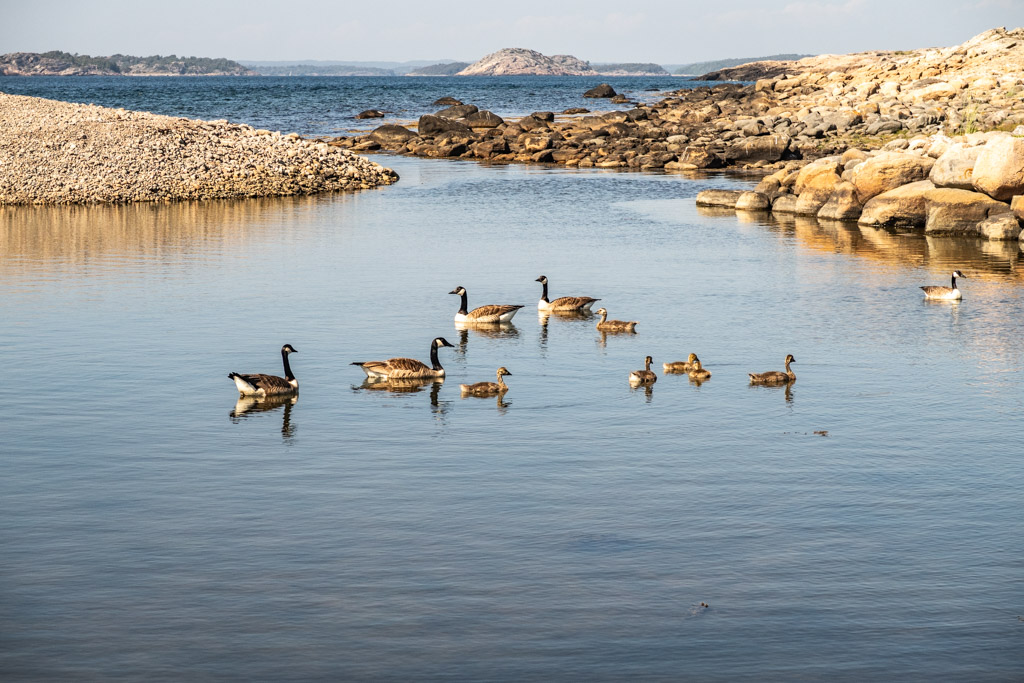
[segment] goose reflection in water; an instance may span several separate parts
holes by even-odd
[[[281,434],[286,441],[294,436],[295,428],[291,421],[291,411],[298,399],[297,395],[289,396],[274,396],[263,398],[248,396],[240,396],[229,416],[233,423],[238,424],[243,420],[253,418],[257,413],[272,412],[283,408]]]
[[[543,357],[546,350],[548,339],[548,325],[551,318],[568,322],[575,321],[585,321],[593,319],[595,317],[594,313],[588,310],[578,311],[574,310],[572,311],[538,311],[538,321],[540,326],[539,341],[540,351]]]
[[[652,403],[654,384],[631,384],[630,389],[631,393],[635,393],[643,391],[646,403]]]
[[[453,324],[459,333],[459,341],[456,346],[455,353],[461,355],[466,353],[471,330],[474,336],[493,339],[517,339],[520,333],[518,328],[512,323],[473,323],[457,322]]]

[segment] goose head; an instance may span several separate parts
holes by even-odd
[[[458,286],[448,294],[457,295],[462,295],[466,294],[467,290],[462,286]]]
[[[608,314],[607,313],[606,309],[602,307],[597,310],[596,313],[599,316],[605,316]]]
[[[786,357],[785,363],[788,364],[794,362],[795,362],[795,358],[790,354]]]
[[[690,353],[688,357],[688,362],[693,363],[693,362],[698,360],[698,358],[695,353]]]
[[[297,352],[290,344],[285,344],[282,348],[282,353],[289,354]]]
[[[653,358],[650,356],[646,356],[645,359],[645,365],[649,365],[648,366],[652,363],[653,363]]]
[[[432,344],[433,348],[446,347],[453,347],[455,346],[442,337],[438,337],[433,340]]]
[[[504,367],[500,367],[497,371],[497,375],[502,376],[511,376],[512,374]]]
[[[958,278],[963,278],[967,277],[961,272],[962,271],[957,270],[953,271],[952,276]]]
[[[542,284],[547,284],[548,280],[546,276],[542,275],[538,277],[535,281],[539,282]]]

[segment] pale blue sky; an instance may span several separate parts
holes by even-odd
[[[630,61],[676,63],[787,52],[810,53],[841,53],[879,49],[906,49],[957,44],[989,28],[1024,26],[1024,0],[822,0],[734,1],[646,0],[636,3],[601,0],[514,0],[508,3],[434,2],[407,0],[368,2],[300,0],[280,1],[112,0],[101,2],[55,0],[0,0],[0,52],[62,50],[92,55],[127,54],[177,54],[251,60],[294,60],[298,59],[396,61],[445,58],[470,61],[504,47],[527,47],[548,54],[570,54],[594,62]]]

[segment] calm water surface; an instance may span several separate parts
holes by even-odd
[[[0,347],[7,395],[0,407],[0,671],[4,679],[289,680],[821,680],[1019,680],[1024,674],[1024,460],[1020,446],[1024,369],[1024,271],[1017,246],[897,235],[844,226],[697,211],[692,198],[703,188],[743,186],[734,180],[385,158],[403,177],[395,187],[348,196],[153,206],[0,209]],[[448,381],[416,391],[367,389],[354,362],[403,355],[424,359],[435,335],[457,345],[440,351]],[[615,318],[640,320],[637,335],[600,337],[592,320],[538,319],[539,274],[549,275],[553,295],[596,295]],[[279,347],[287,341],[302,389],[295,404],[238,405],[228,371],[280,373]],[[656,366],[696,351],[714,376],[701,386],[665,375],[649,390],[631,390],[625,378],[650,353]],[[455,329],[456,284],[468,288],[471,304],[522,303],[514,328],[497,332]],[[499,364],[513,372],[505,399],[460,399],[459,382],[490,380]],[[917,286],[945,283],[952,268],[965,270],[962,303],[926,304]],[[791,389],[748,387],[746,372],[778,369],[789,352],[799,379]]]

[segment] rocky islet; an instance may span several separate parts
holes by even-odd
[[[416,131],[393,123],[334,143],[360,151],[387,151],[418,156],[485,160],[500,163],[555,163],[583,167],[678,171],[722,169],[765,175],[753,194],[715,200],[716,194],[702,196],[701,203],[849,220],[874,221],[871,225],[917,227],[933,234],[973,234],[996,239],[1016,239],[1015,229],[998,216],[1010,214],[1010,202],[1024,191],[1024,77],[1024,30],[993,29],[953,48],[821,56],[792,62],[762,63],[743,72],[769,75],[751,85],[733,83],[677,91],[653,104],[597,114],[556,116],[549,111],[507,121],[490,112],[455,108],[421,116]],[[901,208],[893,214],[878,207],[896,201],[891,193],[910,185],[917,193],[912,212],[903,198],[911,189],[896,193]],[[948,194],[947,189],[982,195],[993,204],[960,194]],[[611,87],[594,89],[590,96],[610,96]],[[970,204],[969,219],[950,218]]]

